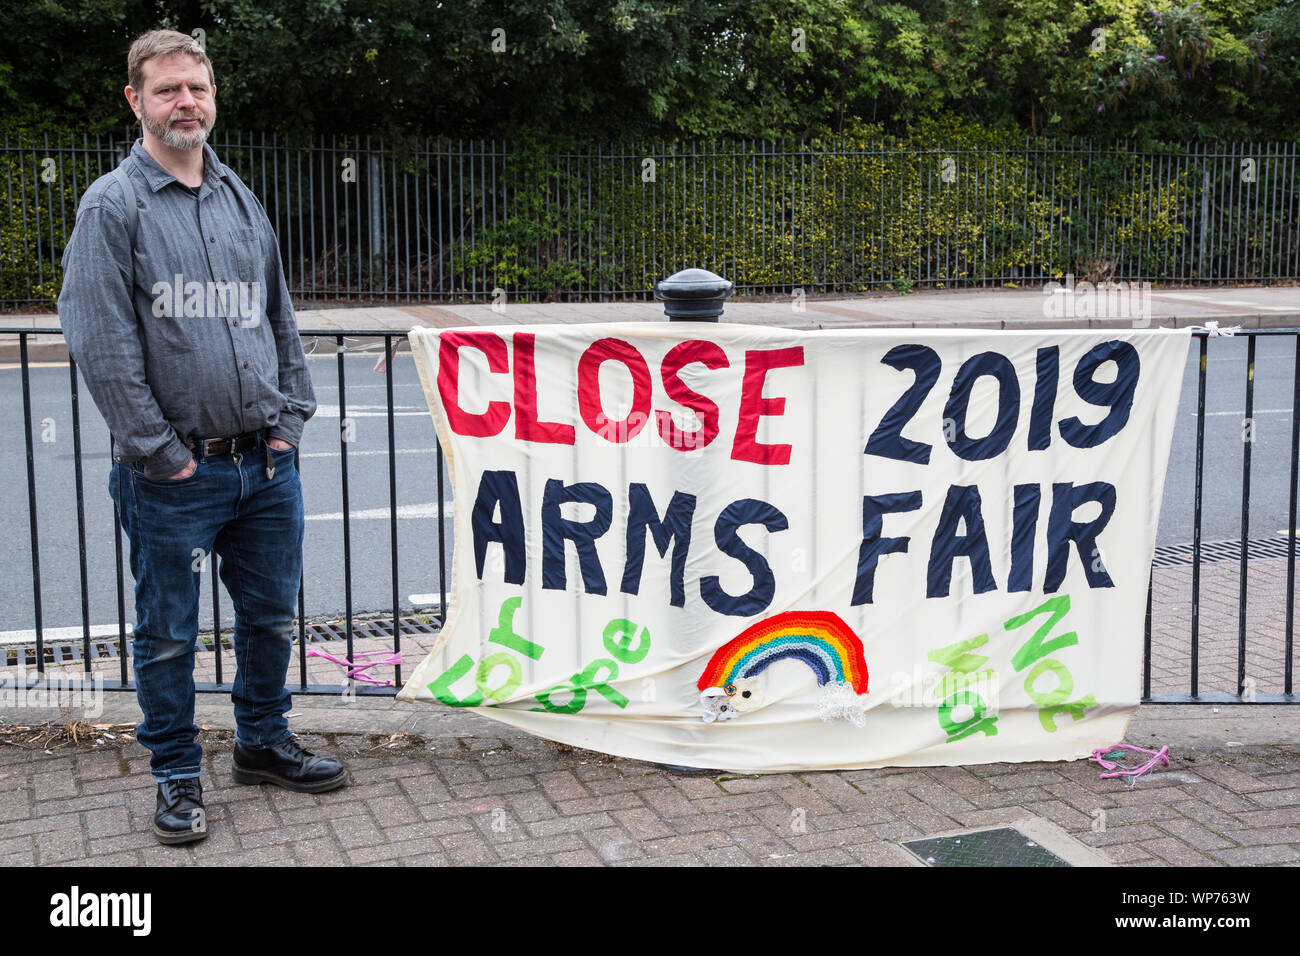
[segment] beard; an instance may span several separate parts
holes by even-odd
[[[213,103],[211,118],[205,116],[201,111],[197,111],[195,116],[174,116],[167,127],[159,122],[145,109],[141,108],[141,123],[144,128],[168,147],[179,150],[192,150],[202,148],[215,121],[216,109]],[[197,119],[199,125],[191,131],[177,130],[171,123],[185,119]]]

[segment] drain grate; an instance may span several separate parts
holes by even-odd
[[[330,641],[347,641],[346,621],[338,617],[307,623],[304,630],[308,644]],[[393,618],[389,615],[382,617],[353,618],[352,633],[354,640],[371,639],[393,639]],[[438,618],[426,615],[410,615],[399,618],[400,635],[436,635],[441,630],[441,622]],[[229,631],[223,631],[223,646],[229,646]]]
[[[929,867],[1070,867],[1069,863],[1015,829],[1008,827],[919,840],[902,843],[903,847],[915,855]]]
[[[332,617],[307,622],[304,631],[307,645],[330,642],[347,642],[346,620]],[[393,640],[393,617],[384,615],[353,616],[352,633],[354,640],[377,639]],[[75,663],[83,659],[83,640],[79,637],[44,641],[44,657],[46,665]],[[409,615],[398,617],[401,636],[436,635],[441,629],[440,618],[430,615]],[[26,645],[13,645],[0,648],[0,667],[36,667],[36,648],[34,642]],[[91,639],[91,660],[117,659],[120,655],[119,640],[114,638],[110,640]],[[214,648],[213,633],[209,631],[198,634],[197,651],[212,652]],[[233,650],[233,630],[224,628],[219,636],[223,652]],[[296,644],[297,626],[294,630]]]
[[[1248,560],[1285,560],[1288,556],[1288,537],[1248,539]],[[1157,547],[1154,552],[1153,567],[1162,568],[1189,566],[1193,563],[1193,544],[1182,544]],[[1241,560],[1241,540],[1216,541],[1201,543],[1201,559],[1203,564]]]
[[[70,641],[47,642],[44,647],[44,656],[46,665],[53,665],[73,663],[83,660],[82,639],[78,638],[74,643]],[[0,667],[36,667],[36,648],[34,642],[30,645],[16,645],[0,648]],[[110,659],[116,660],[119,656],[119,643],[117,639],[110,640],[92,639],[90,647],[92,661]]]

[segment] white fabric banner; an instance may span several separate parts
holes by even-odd
[[[450,471],[454,500],[454,557],[447,626],[398,696],[466,707],[552,740],[621,756],[715,769],[758,771],[1071,759],[1121,740],[1137,704],[1148,577],[1189,335],[1186,330],[1020,332],[924,330],[793,331],[763,327],[677,323],[411,330],[411,345]]]

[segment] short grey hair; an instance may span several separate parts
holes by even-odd
[[[200,43],[192,36],[172,30],[152,30],[138,37],[133,43],[128,54],[128,84],[137,91],[141,91],[143,84],[143,63],[152,58],[180,53],[193,55],[207,68],[210,86],[216,86],[212,64]]]

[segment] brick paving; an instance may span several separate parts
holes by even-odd
[[[1201,569],[1198,660],[1200,693],[1237,693],[1238,666],[1240,562],[1204,563]],[[1247,614],[1246,681],[1256,694],[1284,692],[1285,622],[1287,564],[1285,560],[1251,560],[1247,576]],[[1152,670],[1152,693],[1189,693],[1191,666],[1192,567],[1160,568],[1153,573]]]
[[[678,775],[652,764],[601,755],[538,739],[478,718],[459,723],[500,735],[400,736],[373,734],[303,734],[307,747],[345,760],[353,774],[350,786],[324,795],[295,794],[266,785],[241,787],[230,779],[230,731],[203,732],[205,800],[211,836],[200,844],[160,847],[151,833],[154,792],[146,751],[133,740],[46,752],[0,744],[0,865],[458,865],[917,865],[898,841],[1031,819],[1056,827],[1105,861],[1124,866],[1300,866],[1300,748],[1294,744],[1253,745],[1174,753],[1174,767],[1143,777],[1134,788],[1101,779],[1087,761],[760,775]]]
[[[900,841],[1027,820],[1051,827],[1100,861],[1123,866],[1300,866],[1300,716],[1293,707],[1237,707],[1269,727],[1240,744],[1207,707],[1142,708],[1127,740],[1147,747],[1180,736],[1171,768],[1147,775],[1134,787],[1103,780],[1087,761],[740,776],[673,774],[655,765],[571,749],[464,712],[363,697],[350,702],[299,696],[290,722],[313,750],[344,758],[353,774],[350,787],[317,797],[233,784],[230,777],[231,720],[225,695],[201,695],[198,721],[206,726],[204,780],[210,837],[190,847],[160,847],[151,834],[154,790],[145,749],[120,739],[91,748],[31,751],[4,744],[6,724],[36,719],[29,711],[0,718],[0,865],[467,865],[917,865]],[[1247,674],[1260,694],[1283,690],[1285,561],[1254,561],[1249,580]],[[1224,562],[1203,567],[1200,666],[1202,692],[1236,692],[1238,564]],[[1152,692],[1187,692],[1190,567],[1155,572]],[[109,694],[103,720],[138,720],[133,694]],[[312,682],[338,683],[337,666],[312,658],[308,669]],[[214,678],[215,654],[203,652],[195,671],[200,681]],[[1143,716],[1164,710],[1176,717],[1142,726]],[[407,662],[423,657],[425,642],[410,641]],[[95,669],[116,678],[117,661],[101,661]],[[385,642],[357,641],[356,650],[380,649]]]

